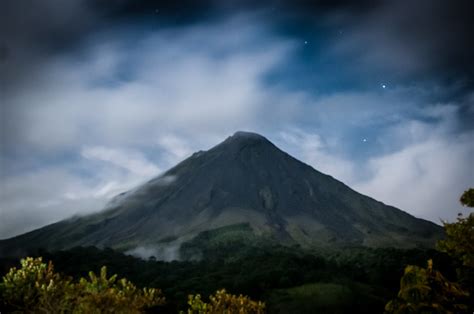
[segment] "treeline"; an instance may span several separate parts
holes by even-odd
[[[424,265],[429,257],[434,258],[437,266],[453,277],[454,273],[450,274],[452,267],[450,260],[446,255],[433,250],[415,250],[348,248],[339,252],[314,253],[294,247],[290,248],[281,246],[249,247],[242,245],[238,251],[235,247],[230,251],[224,247],[215,247],[215,255],[209,250],[207,258],[200,261],[166,262],[140,259],[122,254],[110,249],[100,250],[94,247],[80,247],[65,251],[51,252],[38,252],[37,256],[42,256],[44,261],[53,261],[57,271],[66,275],[76,278],[88,276],[88,271],[100,272],[101,266],[106,265],[109,272],[128,279],[139,287],[149,287],[161,289],[167,301],[162,310],[174,313],[187,308],[187,298],[189,294],[211,295],[217,290],[225,288],[231,293],[248,295],[253,299],[266,301],[269,311],[275,310],[285,303],[295,303],[291,295],[286,294],[285,289],[312,283],[334,283],[347,288],[351,292],[337,297],[351,300],[339,300],[340,306],[350,304],[353,313],[382,312],[385,304],[398,290],[400,277],[406,264]],[[326,310],[335,313],[339,310],[336,303],[333,308]],[[371,289],[361,289],[360,283]]]

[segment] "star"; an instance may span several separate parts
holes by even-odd
[[[386,89],[387,86],[385,84],[381,84],[381,87],[384,89]]]
[[[308,43],[308,41],[304,41],[304,44],[307,45]]]
[[[365,138],[361,140],[364,142],[367,142],[367,139]]]

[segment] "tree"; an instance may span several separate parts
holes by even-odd
[[[460,198],[460,202],[465,206],[470,207],[474,207],[474,190],[472,187],[464,192]]]
[[[265,312],[265,303],[258,301],[254,301],[246,296],[240,295],[238,296],[227,293],[225,289],[221,289],[209,297],[210,302],[208,303],[204,302],[199,294],[195,295],[190,295],[188,299],[188,306],[189,304],[188,314],[216,314],[220,313],[233,314],[261,314]]]
[[[444,240],[438,241],[437,246],[438,250],[447,254],[461,265],[457,269],[458,283],[448,281],[440,272],[434,270],[430,259],[426,269],[410,265],[406,267],[404,275],[401,279],[398,297],[387,304],[385,309],[387,313],[471,313],[474,305],[469,296],[473,293],[474,247],[474,213],[470,213],[466,218],[459,214],[456,222],[452,223],[443,222],[446,236]],[[474,189],[470,188],[463,193],[459,200],[463,206],[474,207]]]
[[[444,222],[444,227],[446,234],[446,239],[438,242],[437,249],[460,261],[464,267],[474,268],[474,213],[471,213],[465,217],[460,213],[457,219],[457,222],[451,223]],[[474,207],[474,189],[470,188],[464,192],[460,198],[461,204],[468,207]]]
[[[73,284],[69,278],[64,278],[54,272],[53,264],[51,262],[47,264],[43,263],[41,258],[34,259],[29,257],[21,260],[21,269],[12,268],[3,278],[3,282],[0,285],[0,295],[5,305],[9,307],[13,310],[24,312],[51,312],[55,310],[58,312],[63,312],[69,309],[74,290]]]
[[[106,266],[102,267],[100,275],[96,276],[93,272],[89,272],[89,278],[82,278],[76,283],[69,278],[54,272],[54,268],[51,262],[47,264],[42,262],[42,258],[33,258],[29,257],[21,260],[21,268],[12,268],[3,278],[0,288],[0,299],[9,310],[22,312],[71,313],[140,313],[147,308],[163,304],[164,300],[160,290],[147,288],[139,289],[126,279],[117,280],[117,275],[107,278]]]
[[[465,217],[461,215],[457,218],[457,222],[453,223],[444,223],[444,227],[446,235],[446,239],[438,241],[437,245],[437,249],[460,261],[464,267],[474,268],[474,214],[472,213]]]
[[[451,282],[444,277],[439,271],[434,270],[432,260],[429,260],[427,268],[423,268],[410,265],[405,268],[405,272],[400,282],[400,290],[397,297],[386,305],[385,309],[386,313],[397,314],[422,313],[470,313],[467,303],[468,293],[461,288],[459,284]]]
[[[160,290],[147,288],[139,289],[125,278],[117,280],[117,274],[107,279],[107,271],[105,265],[101,269],[100,276],[96,276],[93,272],[89,272],[89,279],[81,278],[75,288],[79,291],[75,304],[75,311],[81,313],[140,313],[144,309],[164,304],[164,297],[162,297]]]

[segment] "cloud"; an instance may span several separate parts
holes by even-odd
[[[383,140],[392,141],[390,145],[399,148],[381,155],[372,157],[367,160],[366,168],[369,178],[352,184],[354,188],[373,197],[403,209],[414,215],[439,223],[440,219],[452,221],[458,212],[466,212],[459,203],[459,195],[474,183],[474,171],[470,165],[474,154],[474,133],[470,130],[457,131],[460,107],[452,103],[443,104],[439,103],[419,110],[417,114],[418,119],[406,118],[384,131]]]
[[[82,157],[89,159],[94,159],[112,163],[114,165],[125,169],[129,171],[134,174],[141,176],[154,176],[160,173],[161,171],[157,166],[147,160],[140,154],[136,152],[125,152],[121,150],[113,149],[100,146],[93,147],[86,147],[82,149],[81,153]]]
[[[384,73],[383,78],[392,80],[401,78],[419,80],[442,79],[446,82],[463,80],[468,88],[472,88],[472,55],[474,51],[474,45],[469,31],[473,26],[473,21],[469,13],[474,9],[472,1],[466,0],[457,1],[455,5],[442,1],[421,0],[416,2],[396,1],[375,2],[371,7],[363,11],[358,11],[353,8],[336,8],[331,14],[326,15],[329,24],[339,29],[339,34],[334,41],[334,52],[339,53],[344,57],[353,60],[354,67],[367,76],[371,74],[379,77],[380,73]]]
[[[151,164],[142,164],[129,158],[124,155],[111,161],[97,163],[96,160],[90,160],[92,153],[83,158],[72,163],[51,166],[14,174],[3,178],[0,191],[0,197],[2,201],[0,205],[0,218],[2,226],[0,230],[0,238],[16,235],[74,215],[83,215],[101,210],[112,198],[118,194],[134,188],[157,175],[155,171],[159,169]],[[167,184],[172,182],[173,178],[165,178],[161,184]]]
[[[1,204],[0,213],[2,224],[0,231],[0,238],[6,237],[25,232],[56,221],[75,215],[83,215],[101,210],[113,197],[120,193],[131,189],[156,176],[161,172],[160,168],[148,160],[140,153],[134,151],[114,149],[98,146],[93,147],[84,147],[80,152],[80,158],[64,163],[12,174],[3,178],[0,191]],[[167,184],[172,182],[174,178],[164,178],[161,184]]]
[[[165,134],[167,135],[160,136],[158,140],[158,145],[160,145],[164,150],[170,154],[170,160],[174,161],[178,160],[183,159],[189,155],[193,152],[190,146],[191,146],[185,139],[178,136],[174,134]]]
[[[350,161],[329,152],[328,145],[321,137],[321,136],[315,133],[308,133],[296,128],[288,130],[279,133],[280,141],[290,154],[294,156],[298,156],[300,160],[312,166],[319,171],[330,175],[344,182],[353,182],[356,175],[354,167],[355,167],[354,163]]]
[[[468,213],[459,203],[460,194],[472,185],[474,180],[474,171],[471,165],[474,154],[474,134],[471,130],[456,132],[459,106],[449,103],[420,107],[415,112],[416,118],[407,114],[400,115],[392,124],[370,139],[371,142],[359,142],[359,145],[382,147],[365,158],[359,159],[348,156],[342,151],[333,150],[330,142],[315,131],[311,132],[296,128],[280,133],[279,140],[283,147],[316,169],[331,175],[349,185],[357,191],[402,209],[416,216],[438,223],[442,220],[453,221],[458,212]],[[340,146],[341,142],[336,142],[335,146]]]
[[[104,204],[106,199],[94,197],[94,187],[89,185],[89,180],[85,180],[79,176],[75,175],[63,167],[46,167],[41,169],[11,176],[2,180],[0,192],[0,216],[1,223],[0,238],[22,233],[46,224],[51,223],[78,213],[84,214],[99,210]]]
[[[164,243],[151,247],[147,247],[139,246],[125,252],[125,253],[147,260],[153,257],[157,260],[170,262],[172,261],[176,261],[180,260],[180,249],[181,243],[176,241],[168,243]]]
[[[373,174],[369,181],[353,184],[354,188],[375,198],[405,210],[416,216],[431,220],[438,223],[442,220],[452,221],[454,216],[459,212],[467,213],[461,207],[458,201],[463,191],[472,185],[474,172],[469,166],[472,162],[472,156],[474,155],[473,134],[469,134],[458,139],[435,139],[412,145],[392,154],[371,159],[368,164],[368,170]]]
[[[2,18],[0,22],[0,80],[3,92],[17,91],[26,82],[32,83],[41,78],[44,62],[50,59],[51,55],[55,55],[78,43],[84,35],[100,24],[98,12],[92,9],[87,0],[77,0],[65,2],[58,0],[47,0],[40,2],[22,3],[12,0],[7,0],[2,3]]]
[[[47,153],[73,149],[79,143],[85,145],[147,145],[151,142],[161,141],[165,146],[170,144],[169,134],[177,132],[177,126],[187,126],[180,132],[182,137],[198,133],[230,133],[247,125],[254,125],[264,110],[263,104],[270,98],[262,84],[263,76],[286,57],[293,43],[261,38],[258,32],[265,32],[256,26],[244,28],[239,27],[247,20],[233,20],[215,25],[146,33],[137,41],[135,33],[125,36],[120,33],[108,33],[91,42],[82,56],[75,56],[56,60],[49,65],[42,80],[26,87],[23,92],[6,97],[6,112],[15,122],[7,123],[6,130],[11,136],[6,139],[6,146],[25,146]],[[265,47],[253,49],[252,41],[267,41]]]

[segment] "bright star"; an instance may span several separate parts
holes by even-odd
[[[386,87],[386,86],[387,85],[383,84],[381,85],[384,90]]]
[[[304,41],[305,46],[307,43],[308,45],[308,41]]]
[[[361,141],[366,142],[367,142],[367,139],[365,138]]]

